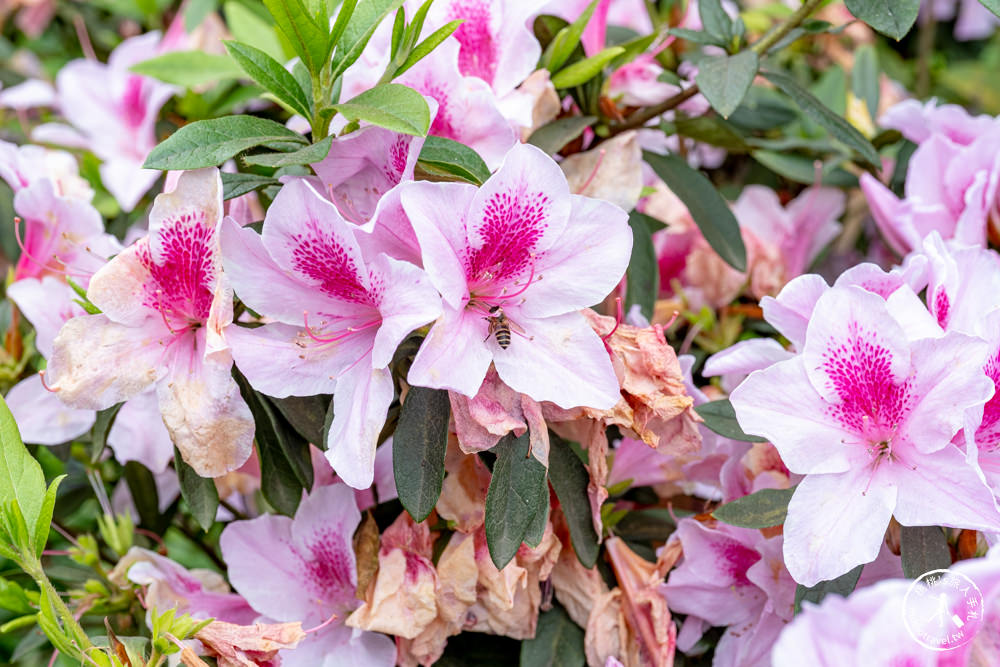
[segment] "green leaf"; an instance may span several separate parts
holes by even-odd
[[[451,139],[433,136],[428,136],[425,141],[418,160],[423,169],[432,173],[454,176],[476,185],[482,185],[490,176],[489,169],[481,157],[472,148]]]
[[[728,45],[733,35],[733,22],[722,6],[720,0],[700,0],[698,7],[699,16],[705,31],[715,37],[723,43]]]
[[[530,454],[529,434],[527,430],[523,435],[517,438],[510,434],[501,439],[492,450],[497,456],[487,494],[485,510],[485,530],[488,548],[494,565],[502,570],[511,560],[524,540],[536,514],[544,509],[545,497],[547,493],[546,468]]]
[[[779,175],[794,182],[811,185],[816,182],[815,160],[810,159],[793,153],[762,150],[756,150],[751,153],[755,160]],[[821,184],[836,187],[844,187],[849,188],[858,186],[858,178],[843,168],[828,164],[821,168]]]
[[[328,27],[318,25],[301,0],[262,0],[273,17],[278,28],[290,42],[294,50],[311,73],[318,74],[326,63],[329,54]]]
[[[334,137],[331,135],[314,144],[292,152],[280,153],[267,153],[243,156],[243,162],[249,164],[270,167],[282,167],[296,165],[314,164],[326,158],[330,150]]]
[[[979,0],[980,4],[982,5],[995,15],[1000,17],[1000,0]]]
[[[701,173],[691,168],[684,159],[672,154],[664,155],[643,151],[644,158],[654,171],[681,200],[685,204],[709,245],[731,266],[740,271],[746,271],[746,251],[737,222],[728,205],[708,179]]]
[[[548,45],[542,57],[542,63],[553,73],[559,70],[568,60],[580,44],[582,35],[596,8],[599,0],[592,0],[577,19],[557,32],[552,40]]]
[[[554,154],[560,151],[565,145],[579,137],[585,129],[597,121],[597,116],[569,116],[552,121],[536,129],[528,139],[528,143],[538,147],[547,153]]]
[[[186,32],[191,33],[201,24],[208,14],[216,10],[218,4],[218,0],[190,0],[183,14],[184,27]]]
[[[152,150],[146,160],[143,168],[166,170],[187,170],[219,165],[239,153],[254,147],[267,144],[295,145],[308,143],[304,137],[271,120],[244,115],[237,115],[221,118],[198,121],[182,127]]]
[[[303,397],[292,396],[284,398],[268,397],[285,419],[299,435],[307,441],[318,446],[323,443],[323,432],[325,417],[332,399],[330,395],[317,395],[313,396]]]
[[[600,74],[607,64],[625,52],[625,48],[618,46],[607,48],[592,56],[574,63],[559,71],[551,77],[552,85],[557,89],[564,89],[582,85]]]
[[[0,577],[0,608],[16,615],[29,614],[33,614],[37,611],[32,605],[32,601],[25,589],[15,582]]]
[[[176,446],[174,452],[174,464],[178,477],[182,496],[188,505],[192,515],[202,529],[206,531],[213,525],[219,503],[218,491],[212,478],[204,478],[198,475],[183,459]]]
[[[146,528],[160,532],[165,528],[165,517],[160,515],[158,492],[153,475],[145,466],[136,461],[127,461],[124,466],[124,477],[134,504],[138,513],[140,525]]]
[[[276,178],[247,173],[228,173],[224,172],[221,174],[223,185],[223,196],[224,200],[229,200],[259,189],[270,186],[280,186],[280,181]]]
[[[945,532],[940,526],[901,526],[900,545],[902,566],[904,574],[907,578],[914,579],[918,578],[922,575],[933,570],[950,568],[952,561],[951,553]]]
[[[728,121],[743,130],[748,131],[758,130],[763,131],[778,129],[790,124],[798,118],[798,113],[792,104],[780,93],[773,89],[760,86],[752,86],[739,108],[729,117]]]
[[[766,488],[717,507],[712,513],[715,518],[727,524],[747,528],[758,529],[781,525],[785,519],[788,504],[796,487],[785,489],[770,489]]]
[[[741,154],[749,151],[749,147],[743,136],[735,126],[715,114],[691,118],[681,115],[672,121],[677,133],[697,141],[724,148],[731,153]]]
[[[586,662],[584,647],[584,631],[572,621],[561,605],[553,604],[552,608],[539,615],[535,636],[521,642],[521,649],[519,667],[582,667]]]
[[[352,64],[358,59],[377,27],[388,14],[394,12],[402,6],[404,0],[363,0],[358,3],[350,19],[347,23],[337,44],[333,59],[333,65],[331,78],[336,79]]]
[[[29,454],[22,441],[16,423],[5,401],[0,397],[0,504],[7,506],[12,502],[16,502],[20,509],[25,525],[31,527],[36,526],[43,511],[47,491],[44,477],[40,464]]]
[[[702,417],[707,428],[729,439],[747,442],[767,442],[766,438],[746,434],[739,425],[731,402],[728,398],[709,402],[695,407],[695,411]]]
[[[642,314],[651,321],[660,286],[659,266],[655,249],[653,245],[651,227],[646,221],[649,216],[633,210],[629,216],[629,224],[633,233],[632,253],[627,269],[627,287],[625,305],[627,312],[634,305],[639,304]]]
[[[195,51],[175,51],[160,55],[133,65],[130,70],[135,73],[151,77],[171,84],[189,88],[212,82],[236,79],[242,77],[242,72],[237,64],[228,56]]]
[[[66,478],[65,474],[54,478],[46,491],[39,515],[35,523],[33,531],[33,537],[35,545],[35,555],[40,558],[45,548],[51,528],[51,522],[56,500],[58,489],[61,483]]]
[[[544,536],[545,530],[549,522],[550,508],[550,496],[548,492],[548,487],[547,483],[541,496],[542,507],[535,514],[525,534],[524,543],[532,548],[536,548],[541,542]]]
[[[92,436],[90,454],[91,463],[98,463],[107,443],[107,437],[118,413],[124,403],[120,403],[107,409],[96,412],[95,423],[92,432]]]
[[[415,64],[428,55],[447,38],[456,31],[463,21],[461,20],[453,20],[435,31],[415,47],[409,54],[406,59],[394,73],[394,77],[398,77],[414,66]]]
[[[236,40],[246,44],[252,44],[269,55],[277,61],[282,62],[288,58],[276,33],[275,26],[259,14],[238,0],[228,0],[222,5],[226,21],[226,25]],[[268,14],[262,5],[257,5],[263,15]]]
[[[800,584],[796,589],[794,601],[794,612],[799,613],[803,601],[808,601],[818,605],[827,594],[832,593],[846,598],[855,588],[864,566],[859,564],[856,568],[832,580],[822,581],[811,587],[806,587]]]
[[[572,546],[580,563],[587,568],[595,567],[600,548],[599,537],[594,528],[587,489],[589,482],[589,475],[583,463],[567,442],[550,431],[549,480],[557,496],[569,529]]]
[[[347,101],[333,106],[349,121],[364,121],[400,133],[421,136],[426,136],[430,123],[429,109],[423,96],[412,88],[399,84],[388,83],[374,87]]]
[[[902,39],[910,30],[916,21],[920,7],[920,0],[846,0],[847,8],[854,16],[863,21],[879,32],[898,40]]]
[[[667,31],[668,34],[690,42],[698,44],[719,46],[724,48],[727,44],[725,40],[707,32],[697,31],[684,28],[672,28]]]
[[[393,468],[398,497],[403,506],[417,522],[423,521],[433,509],[440,495],[445,472],[444,465],[447,446],[448,425],[450,417],[450,403],[447,391],[414,386],[410,388],[402,405],[398,423],[393,438]]]
[[[879,71],[876,51],[872,45],[866,44],[856,48],[854,55],[854,65],[851,71],[851,86],[854,96],[864,101],[872,119],[877,119],[880,94]]]
[[[747,50],[731,56],[719,56],[708,60],[701,64],[696,79],[699,89],[716,111],[726,119],[739,107],[750,88],[759,67],[759,59],[755,52]]]
[[[878,153],[866,138],[843,118],[832,111],[788,75],[776,72],[764,72],[763,76],[785,93],[804,111],[807,116],[826,129],[833,137],[858,153],[867,163],[877,166],[880,162]]]
[[[232,41],[224,41],[225,46],[230,55],[251,78],[299,114],[307,118],[312,116],[310,98],[290,72],[266,53],[250,45]]]

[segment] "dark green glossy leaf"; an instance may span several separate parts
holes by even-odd
[[[239,115],[199,121],[183,126],[152,150],[143,166],[150,169],[171,170],[187,170],[219,165],[241,152],[260,145],[280,144],[284,146],[304,145],[308,142],[304,137],[271,120],[245,115]]]
[[[660,286],[659,264],[653,244],[651,227],[647,222],[648,216],[633,210],[629,216],[629,224],[633,233],[632,253],[627,270],[627,287],[625,303],[626,311],[630,310],[633,305],[639,305],[642,314],[651,321]]]
[[[178,449],[175,446],[174,464],[178,477],[182,497],[186,502],[192,515],[202,529],[206,531],[213,525],[219,503],[218,491],[212,478],[204,478],[198,475],[183,459]]]
[[[419,157],[419,162],[422,169],[436,175],[447,176],[452,176],[476,185],[480,185],[490,177],[489,169],[481,157],[472,148],[451,139],[433,136],[428,136],[425,141]]]
[[[530,454],[529,434],[527,431],[517,439],[511,433],[504,437],[492,450],[497,456],[486,499],[485,516],[485,529],[488,548],[494,565],[502,570],[516,554],[534,520],[536,513],[544,511],[545,497],[547,493],[546,468]],[[397,447],[394,440],[394,454]]]
[[[709,429],[727,438],[747,442],[767,442],[765,438],[747,434],[741,428],[736,418],[734,410],[729,399],[721,399],[696,406],[695,410],[702,418]]]
[[[672,122],[677,133],[694,140],[723,148],[732,153],[740,154],[748,152],[749,147],[741,132],[733,125],[715,114],[691,118],[687,117],[678,117]]]
[[[722,55],[710,59],[701,64],[696,79],[699,89],[715,110],[725,118],[730,116],[741,104],[755,78],[759,65],[759,59],[755,52],[747,50],[731,56]]]
[[[878,165],[880,161],[878,153],[867,139],[855,128],[842,117],[831,110],[811,93],[803,88],[792,78],[786,74],[775,72],[764,72],[763,76],[789,96],[803,111],[807,116],[830,132],[833,137],[855,151],[867,162],[872,165]]]
[[[537,547],[541,542],[544,536],[545,530],[549,523],[550,508],[550,496],[548,490],[548,485],[546,484],[543,492],[541,498],[543,504],[541,509],[536,512],[526,532],[524,539],[524,543],[533,548]]]
[[[816,183],[816,174],[815,161],[800,155],[792,153],[766,150],[756,150],[751,153],[755,159],[769,169],[781,176],[795,182],[810,185]],[[830,165],[821,167],[820,180],[822,185],[837,187],[858,187],[858,178],[843,168]]]
[[[933,570],[950,568],[952,561],[951,553],[944,530],[937,526],[902,526],[900,538],[901,561],[904,574],[907,578],[914,579]]]
[[[268,186],[275,186],[280,185],[280,181],[272,177],[246,173],[228,173],[224,172],[221,174],[223,185],[223,196],[224,200],[228,200]]]
[[[545,152],[551,154],[557,153],[567,144],[581,135],[583,131],[597,120],[597,116],[569,116],[552,121],[540,127],[533,132],[528,139],[528,143],[537,146]]]
[[[702,173],[691,168],[683,158],[671,154],[665,155],[644,151],[644,158],[657,174],[687,207],[706,240],[722,259],[739,271],[746,271],[746,251],[738,224],[728,205],[713,185]]]
[[[225,46],[230,55],[239,65],[247,75],[299,114],[307,118],[311,117],[311,98],[301,87],[295,77],[278,62],[262,51],[250,45],[232,41],[224,41]]]
[[[733,35],[733,22],[722,6],[720,0],[701,0],[698,4],[698,13],[705,31],[718,39],[725,44],[729,43]]]
[[[278,398],[268,397],[271,403],[275,405],[289,425],[303,438],[310,443],[318,446],[322,443],[325,418],[333,397],[329,395],[317,395],[305,397],[292,396],[284,398]]]
[[[445,472],[444,465],[451,407],[448,392],[444,390],[411,386],[401,407],[399,419],[393,439],[393,468],[398,497],[405,508],[416,521],[423,521],[433,509],[440,495]]]
[[[821,582],[811,587],[806,587],[800,584],[796,589],[794,604],[795,613],[799,613],[803,601],[808,601],[818,605],[826,595],[832,593],[846,598],[855,588],[864,566],[860,565],[836,579]]]
[[[119,411],[125,403],[119,403],[109,408],[96,412],[95,424],[92,430],[92,435],[90,453],[90,459],[92,463],[98,462],[105,448],[110,430]]]
[[[589,475],[583,463],[567,442],[550,431],[549,480],[557,496],[569,529],[572,545],[580,563],[589,569],[595,566],[600,549],[599,538],[594,528],[587,489],[589,481]]]
[[[920,0],[846,0],[847,9],[854,15],[878,31],[897,40],[902,39],[910,30],[916,21],[920,7]]]
[[[334,137],[330,135],[316,143],[292,152],[278,153],[267,153],[255,155],[248,155],[243,158],[244,163],[269,167],[285,167],[295,165],[313,164],[322,161],[329,153]]]
[[[762,489],[753,493],[717,507],[712,513],[715,518],[727,524],[747,528],[758,529],[776,526],[783,524],[786,516],[788,504],[795,490],[795,486],[787,489]]]
[[[584,630],[573,622],[560,604],[554,604],[551,609],[539,614],[535,636],[525,640],[521,643],[520,667],[582,667],[586,662],[584,647]]]
[[[145,466],[136,461],[127,461],[124,466],[124,476],[135,507],[139,516],[140,525],[151,530],[161,531],[165,529],[159,509],[159,498],[154,476]]]

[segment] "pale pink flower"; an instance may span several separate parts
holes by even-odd
[[[900,287],[886,299],[853,285],[828,289],[815,303],[798,356],[752,373],[730,396],[741,426],[749,433],[769,438],[792,473],[805,474],[790,502],[784,529],[784,558],[797,582],[808,586],[835,577],[875,558],[891,516],[903,525],[942,525],[992,531],[1000,530],[1000,512],[979,471],[951,441],[963,426],[966,410],[983,406],[993,393],[993,382],[981,371],[989,349],[984,341],[954,332],[943,334],[909,288]]]
[[[150,214],[150,234],[124,250],[91,278],[87,297],[103,312],[69,319],[56,338],[46,373],[53,390],[70,406],[100,410],[136,396],[155,385],[164,424],[185,460],[202,476],[216,476],[239,467],[251,453],[254,429],[253,419],[231,375],[232,359],[222,332],[232,321],[232,292],[222,275],[216,230],[222,213],[222,185],[217,168],[185,172],[175,192],[158,195]]]
[[[16,193],[22,189],[45,179],[51,180],[55,195],[90,202],[94,193],[88,182],[80,176],[75,158],[68,152],[28,144],[20,146],[0,140],[0,175]]]
[[[550,158],[535,147],[520,144],[509,152],[501,168],[480,188],[465,184],[421,182],[402,186],[401,201],[421,245],[425,269],[443,297],[444,312],[423,342],[408,376],[412,384],[452,390],[471,397],[477,393],[492,362],[505,385],[538,401],[550,401],[563,408],[586,406],[605,410],[620,400],[619,386],[605,348],[578,310],[601,301],[620,281],[630,254],[631,234],[623,211],[603,201],[570,194],[564,175]],[[501,312],[511,322],[511,344],[502,347],[492,333],[490,318]]]
[[[350,488],[342,484],[318,487],[301,502],[294,519],[276,515],[265,515],[251,520],[234,522],[227,526],[220,539],[223,557],[227,564],[229,578],[235,588],[258,613],[270,619],[289,622],[298,621],[308,628],[331,622],[308,637],[295,650],[281,653],[282,664],[288,667],[311,667],[333,663],[327,656],[336,656],[336,662],[363,667],[391,667],[395,662],[396,649],[391,640],[385,636],[348,628],[343,621],[362,603],[355,596],[358,579],[352,537],[361,519]]]
[[[270,318],[272,322],[256,329],[232,327],[226,332],[238,366],[255,388],[274,397],[334,393],[334,416],[327,444],[327,458],[342,479],[355,488],[367,488],[372,482],[377,439],[395,392],[389,366],[396,348],[412,330],[437,318],[441,301],[424,272],[415,266],[391,258],[371,244],[362,244],[361,234],[303,179],[286,183],[267,212],[261,234],[228,220],[223,223],[221,235],[226,272],[241,300],[257,312]]]
[[[950,21],[955,18],[955,24],[953,32],[954,38],[959,41],[983,40],[994,34],[1000,21],[997,16],[977,0],[933,0],[922,4],[921,12],[932,11],[936,20],[941,21]]]
[[[986,134],[997,125],[996,118],[986,115],[971,115],[964,107],[954,104],[941,104],[935,99],[925,102],[912,99],[908,99],[891,106],[879,119],[879,125],[900,131],[905,138],[919,145],[935,135],[941,135],[958,145],[969,145],[980,136]]]

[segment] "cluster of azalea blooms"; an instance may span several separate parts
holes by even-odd
[[[680,653],[721,666],[1000,664],[1000,546],[1000,407],[1000,256],[989,244],[1000,237],[1000,120],[934,101],[919,103],[886,82],[878,124],[913,143],[903,190],[890,187],[894,158],[862,174],[852,195],[870,215],[868,249],[821,257],[843,230],[849,194],[820,182],[780,193],[764,185],[745,185],[731,205],[746,252],[745,268],[733,268],[644,155],[671,152],[696,168],[718,168],[726,150],[666,134],[656,123],[603,136],[586,129],[574,149],[554,155],[526,141],[538,127],[576,113],[538,64],[542,49],[530,26],[540,13],[574,21],[592,2],[435,0],[427,16],[427,32],[461,18],[461,27],[397,79],[429,100],[430,134],[473,148],[490,172],[481,183],[428,177],[418,166],[425,137],[335,118],[329,153],[262,192],[225,197],[224,177],[236,164],[163,173],[146,167],[161,109],[180,89],[129,69],[154,55],[194,49],[223,53],[215,14],[190,31],[179,16],[167,31],[126,38],[106,60],[72,60],[51,83],[35,78],[0,92],[0,103],[30,125],[40,109],[54,121],[31,126],[32,144],[0,143],[0,175],[13,191],[19,251],[5,293],[34,332],[23,339],[19,378],[4,396],[25,444],[49,446],[85,441],[101,427],[116,468],[134,461],[152,473],[161,512],[176,504],[186,475],[212,479],[222,501],[208,551],[218,550],[222,573],[183,565],[159,538],[139,530],[107,567],[105,583],[152,615],[168,609],[212,622],[177,647],[184,665],[386,666],[435,664],[459,633],[486,633],[521,641],[522,666],[548,641],[571,664],[669,667]],[[981,607],[949,645],[933,647],[903,619],[912,580],[905,543],[919,528],[942,543],[950,569],[976,583]],[[323,397],[322,438],[304,449],[309,481],[286,510],[259,492],[269,464],[259,422],[289,397]],[[411,438],[393,430],[415,415],[406,402],[446,396],[446,443],[438,495],[419,522],[397,499]],[[685,94],[664,120],[710,114],[708,100],[693,91],[695,66],[673,81],[653,52],[614,69],[602,94],[622,109],[642,109]],[[588,56],[604,49],[608,25],[653,33],[643,1],[601,1],[580,42]],[[389,19],[343,76],[341,96],[350,99],[377,85],[395,48]],[[642,255],[629,212],[663,223],[651,236],[657,307],[627,306]],[[97,464],[94,490],[108,515],[139,518],[129,485]],[[499,557],[490,506],[502,491],[525,520],[508,558]],[[95,186],[139,221],[123,235],[112,235],[95,205]],[[736,519],[740,500],[785,498],[773,520]],[[523,472],[524,461],[541,468],[542,500],[525,497]],[[995,25],[960,17],[956,36],[976,40]],[[692,32],[703,28],[696,2],[673,25]],[[699,329],[736,322],[719,346]],[[98,183],[78,166],[83,152],[98,158]],[[6,350],[29,329],[13,317]],[[704,405],[732,409],[725,425]],[[307,132],[310,119],[294,116],[287,126]],[[657,518],[644,538],[638,517]],[[976,3],[959,3],[968,16],[984,9]],[[824,18],[844,22],[839,5]]]

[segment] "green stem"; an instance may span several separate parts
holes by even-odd
[[[67,636],[77,643],[82,653],[92,645],[82,627],[45,574],[41,567],[41,563],[37,561],[25,570],[34,580],[50,602],[63,623]]]
[[[783,22],[757,42],[751,46],[751,50],[760,55],[764,55],[773,46],[786,36],[792,30],[799,25],[813,13],[826,0],[806,0],[801,7],[797,10]]]

